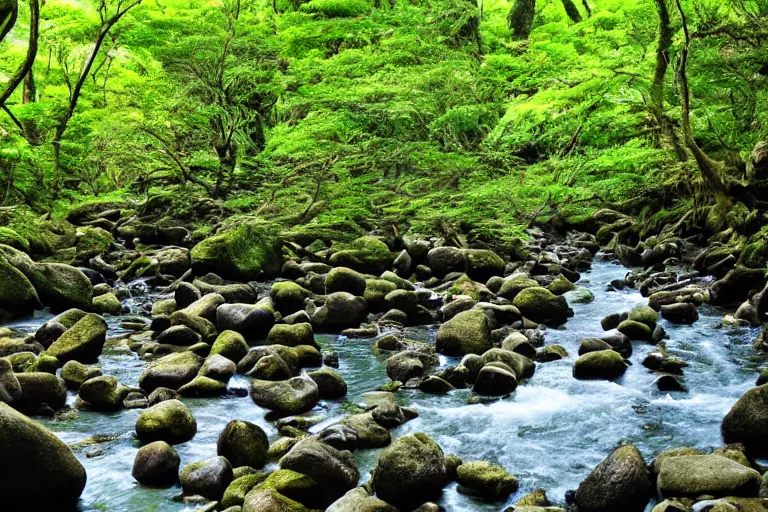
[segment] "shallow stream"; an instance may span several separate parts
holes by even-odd
[[[667,350],[690,363],[683,373],[688,392],[661,393],[652,385],[656,377],[640,363],[653,346],[635,342],[632,365],[618,382],[575,380],[571,373],[581,338],[603,335],[599,320],[608,313],[625,310],[647,301],[636,290],[608,291],[608,282],[624,276],[628,269],[596,258],[592,270],[583,274],[580,284],[590,289],[596,299],[588,304],[570,304],[576,313],[563,329],[545,331],[546,344],[562,344],[571,356],[567,359],[538,365],[532,379],[522,383],[511,397],[489,404],[466,405],[471,391],[459,389],[446,396],[427,395],[414,389],[399,392],[398,400],[419,410],[420,417],[392,431],[393,437],[420,431],[432,435],[447,453],[454,453],[466,460],[489,460],[500,464],[520,479],[520,490],[505,503],[483,503],[457,493],[454,484],[446,488],[441,502],[448,511],[500,511],[533,489],[544,488],[553,502],[563,502],[566,490],[573,489],[610,451],[623,442],[635,443],[648,461],[665,448],[687,446],[708,450],[721,445],[720,422],[733,404],[754,383],[761,360],[750,345],[757,333],[754,329],[717,328],[726,311],[705,305],[699,309],[700,319],[692,326],[676,326],[661,321],[668,333]],[[139,410],[126,410],[110,414],[73,411],[56,420],[42,421],[72,448],[87,470],[88,482],[81,499],[81,510],[140,511],[170,511],[193,510],[198,506],[172,500],[181,493],[179,486],[162,490],[142,488],[130,477],[133,461],[140,444],[132,436]],[[211,399],[185,399],[197,420],[198,432],[192,441],[176,446],[183,464],[215,455],[217,436],[230,419],[248,420],[261,426],[273,440],[278,435],[273,425],[263,419],[266,411],[256,406],[248,396]],[[339,351],[340,371],[349,386],[348,401],[361,402],[363,394],[387,382],[383,356],[373,355],[370,341],[337,336],[318,336],[319,344]],[[128,351],[105,350],[99,362],[105,375],[113,375],[126,385],[136,385],[145,363]],[[364,481],[375,464],[379,450],[357,451],[356,457]],[[312,412],[333,419],[345,415],[341,402],[323,402]],[[52,315],[40,315],[12,326],[32,332]],[[435,340],[436,327],[413,330],[412,338]],[[239,375],[230,380],[230,387],[248,388],[248,379]],[[151,296],[130,299],[136,314]],[[111,337],[121,334],[118,318],[109,319]],[[441,357],[441,365],[454,364],[458,361]]]

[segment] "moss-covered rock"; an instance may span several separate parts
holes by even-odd
[[[141,388],[148,392],[150,392],[159,387],[166,387],[176,390],[196,377],[203,363],[203,358],[198,355],[188,351],[168,354],[149,364],[139,378],[139,384]]]
[[[730,496],[755,496],[760,486],[761,476],[757,471],[723,456],[713,454],[711,455],[694,455],[664,458],[660,464],[660,469],[657,481],[657,487],[660,495],[664,497],[686,497],[693,498],[703,495],[719,497]]]
[[[377,238],[370,236],[366,236],[345,244],[340,245],[336,251],[331,256],[329,260],[330,264],[336,267],[347,267],[359,272],[375,274],[379,274],[389,269],[393,261],[393,257],[386,244]]]
[[[178,479],[180,463],[180,458],[175,449],[165,441],[155,441],[140,448],[134,460],[132,471],[133,478],[141,484],[154,487],[165,487],[173,485]]]
[[[448,355],[481,354],[491,348],[491,337],[489,321],[485,313],[479,309],[472,309],[458,314],[442,325],[438,331],[436,339],[436,348],[438,352]]]
[[[101,370],[97,368],[87,366],[77,361],[69,361],[62,366],[61,376],[68,388],[76,390],[85,382],[90,379],[101,376],[102,374]]]
[[[8,227],[2,226],[4,227],[0,227],[0,244],[9,246],[15,249],[28,252],[30,251],[30,245],[28,240],[22,236],[16,231]]]
[[[219,329],[236,331],[245,337],[246,340],[259,340],[264,339],[272,327],[275,323],[275,313],[273,308],[266,304],[260,302],[256,304],[225,304],[220,306],[216,312],[216,323]]]
[[[599,379],[610,380],[617,379],[625,373],[627,366],[621,355],[613,350],[601,350],[587,353],[579,357],[574,364],[573,374],[576,379]]]
[[[723,440],[727,443],[742,443],[750,454],[754,456],[768,456],[768,446],[765,441],[768,436],[768,384],[749,389],[734,405],[725,417],[722,424],[722,432]]]
[[[95,362],[101,354],[106,339],[107,325],[103,318],[96,314],[89,313],[85,315],[60,336],[47,350],[48,354],[56,357],[61,361],[76,360],[85,363]]]
[[[101,314],[119,315],[122,311],[122,306],[119,300],[113,293],[107,293],[93,298],[91,306],[91,310]]]
[[[319,347],[314,338],[314,332],[310,323],[299,323],[290,325],[284,324],[275,324],[268,334],[266,341],[267,345],[282,345],[291,347],[295,347],[301,345],[306,345]]]
[[[387,502],[403,510],[411,510],[438,494],[446,482],[446,471],[444,454],[439,445],[426,434],[418,433],[411,435],[406,435],[397,439],[380,454],[374,474],[373,483],[377,496]]]
[[[324,305],[316,310],[315,314],[312,317],[312,322],[314,326],[321,330],[326,330],[330,331],[343,329],[349,327],[357,327],[364,321],[367,315],[367,305],[365,300],[361,297],[354,296],[346,292],[337,292],[328,296]]]
[[[241,512],[310,512],[305,506],[298,502],[290,499],[272,489],[254,489],[246,495]]]
[[[333,503],[325,512],[398,512],[398,509],[378,498],[369,494],[364,488],[359,487],[349,491],[341,498]]]
[[[308,376],[316,383],[319,393],[320,399],[338,399],[347,395],[347,385],[339,372],[329,367],[324,367],[318,370],[308,372]]]
[[[321,442],[311,437],[300,441],[285,455],[279,461],[280,467],[302,473],[313,479],[320,487],[324,503],[329,504],[357,485],[360,475],[351,454],[346,451],[340,451],[327,444]]]
[[[141,412],[135,426],[137,438],[144,442],[165,441],[170,444],[177,444],[186,442],[193,438],[197,431],[197,424],[195,419],[188,407],[178,400],[172,399],[163,401]]]
[[[86,262],[90,259],[100,255],[107,251],[110,247],[114,239],[111,233],[99,227],[83,226],[76,229],[76,259],[82,262]]]
[[[309,378],[296,377],[285,381],[272,381],[254,380],[251,389],[251,398],[258,405],[282,415],[288,415],[299,414],[311,410],[317,403],[319,399],[319,393],[317,385]]]
[[[492,251],[480,249],[465,249],[464,252],[466,259],[466,271],[470,278],[484,282],[494,276],[500,276],[504,274],[505,265],[504,260]]]
[[[385,306],[385,299],[386,295],[395,290],[398,289],[396,284],[384,279],[366,279],[366,285],[363,296],[370,310],[376,312],[381,311]]]
[[[362,449],[380,448],[391,444],[391,436],[388,430],[377,422],[374,418],[373,413],[368,413],[352,414],[342,419],[341,424],[354,430],[357,438],[357,446]]]
[[[21,398],[15,402],[15,406],[24,411],[35,412],[43,404],[47,405],[55,410],[62,408],[66,402],[66,386],[63,380],[49,373],[41,372],[17,373],[16,377],[21,387]]]
[[[658,323],[659,316],[658,312],[646,305],[638,305],[628,312],[628,319],[634,321],[642,323],[648,326],[651,330],[655,328],[657,321]]]
[[[281,281],[273,284],[270,290],[270,296],[277,310],[283,315],[286,316],[304,309],[305,299],[311,295],[309,291],[297,284],[289,281]]]
[[[485,396],[502,396],[512,392],[516,389],[518,382],[517,375],[514,370],[507,365],[501,362],[492,362],[483,366],[478,373],[475,379],[472,389],[474,393]]]
[[[32,508],[56,509],[74,507],[85,486],[87,477],[85,470],[68,447],[52,433],[38,423],[17,412],[4,403],[0,403],[0,451],[3,461],[0,465],[0,499],[7,510],[28,510]]]
[[[219,354],[236,363],[240,361],[245,356],[248,351],[248,346],[244,338],[241,334],[231,330],[225,330],[220,333],[213,344],[210,353],[211,356]]]
[[[234,228],[206,239],[196,245],[191,251],[191,264],[194,271],[199,274],[212,272],[229,279],[246,281],[256,279],[262,276],[268,278],[278,276],[282,265],[282,258],[280,250],[281,244],[269,227],[263,224],[243,223]]]
[[[268,475],[266,479],[255,487],[259,490],[273,490],[288,498],[298,502],[306,506],[314,508],[323,508],[320,490],[317,483],[308,476],[304,474],[291,470],[285,469],[280,469]]]
[[[483,461],[472,461],[461,464],[457,469],[456,478],[458,483],[463,487],[468,489],[472,492],[493,500],[499,500],[504,499],[517,490],[518,486],[518,482],[517,478],[509,474],[505,469],[498,465]]]
[[[12,266],[9,262],[0,257],[0,321],[4,318],[8,319],[29,314],[31,314],[34,310],[42,308],[42,304],[34,287],[21,271]]]
[[[208,377],[222,382],[223,383],[227,383],[232,376],[236,373],[236,365],[234,362],[219,354],[214,354],[207,357],[199,372],[200,376]]]
[[[27,277],[34,287],[42,303],[55,311],[63,311],[70,308],[77,308],[86,310],[91,306],[93,295],[93,286],[83,272],[72,266],[59,263],[35,263],[27,275]]]
[[[225,427],[218,437],[217,446],[217,454],[227,458],[234,467],[248,466],[254,468],[262,468],[268,460],[269,441],[264,431],[257,425],[250,422],[238,420],[231,420]]]
[[[560,325],[566,322],[570,313],[569,307],[565,298],[561,296],[557,296],[545,288],[539,287],[530,287],[522,290],[516,295],[513,301],[513,305],[519,309],[523,316],[535,322],[553,325]]]
[[[615,450],[595,468],[579,486],[575,496],[575,501],[580,511],[587,512],[604,512],[610,510],[632,512],[642,512],[650,500],[652,489],[645,461],[635,446],[631,445],[626,445]]]
[[[349,268],[343,267],[338,267],[333,269],[326,275],[325,282],[326,293],[343,292],[347,292],[357,296],[363,296],[367,286],[367,283],[364,276],[358,272]]]
[[[197,398],[209,398],[224,395],[227,391],[227,387],[226,383],[220,381],[209,377],[198,375],[189,382],[178,388],[178,392],[182,397]]]
[[[617,330],[632,340],[641,341],[651,341],[653,336],[653,330],[647,325],[638,321],[628,319],[623,321],[617,326]]]
[[[17,378],[9,361],[5,359],[0,359],[0,402],[12,403],[20,399],[22,394],[21,386]]]
[[[557,295],[562,295],[570,291],[575,289],[575,285],[570,281],[562,275],[558,275],[546,288],[554,294]]]
[[[247,494],[267,477],[267,473],[257,472],[236,477],[230,484],[225,491],[221,503],[221,507],[224,508],[242,506]]]
[[[509,300],[513,300],[519,292],[527,288],[539,287],[539,285],[535,280],[523,275],[518,275],[504,280],[498,292],[498,295]]]
[[[185,495],[199,495],[212,500],[220,500],[233,479],[233,471],[232,467],[226,458],[218,456],[191,463],[182,468],[179,477],[182,489]]]
[[[78,393],[78,397],[83,404],[78,404],[83,408],[98,411],[114,411],[123,407],[123,401],[129,392],[128,388],[119,383],[115,377],[111,376],[98,376],[90,379],[84,382],[79,388]]]

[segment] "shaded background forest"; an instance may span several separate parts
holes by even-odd
[[[515,239],[533,218],[576,226],[599,208],[611,207],[639,215],[650,231],[672,221],[711,228],[711,234],[736,226],[735,244],[765,238],[761,187],[768,170],[768,107],[768,0],[603,0],[475,1],[326,0],[261,2],[150,0],[139,1],[39,0],[0,0],[0,30],[6,34],[0,45],[0,221],[8,227],[2,236],[36,240],[36,221],[65,216],[73,207],[88,201],[139,201],[143,212],[156,214],[157,223],[191,222],[196,239],[212,233],[218,220],[239,214],[270,219],[290,231],[344,239],[384,225],[424,233],[466,237],[471,242],[503,242]],[[717,176],[708,180],[697,147]],[[36,51],[28,73],[23,66],[32,46]]]

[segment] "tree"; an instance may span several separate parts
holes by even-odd
[[[535,11],[535,0],[516,0],[508,15],[508,24],[513,36],[517,39],[525,40],[529,37],[532,27]]]
[[[2,41],[14,26],[17,20],[18,14],[18,7],[17,0],[0,0],[0,43]]]
[[[0,107],[6,112],[23,134],[25,130],[21,123],[6,106],[6,102],[25,78],[30,72],[33,66],[38,51],[39,25],[40,13],[38,0],[29,0],[30,12],[30,29],[29,40],[26,57],[16,72],[9,81],[4,91],[0,95]]]

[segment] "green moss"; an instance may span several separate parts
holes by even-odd
[[[54,263],[40,263],[33,266],[27,276],[37,292],[44,305],[60,311],[70,308],[89,309],[91,305],[93,296],[93,286],[85,275],[78,269],[69,265]]]
[[[466,295],[471,297],[476,300],[481,300],[482,294],[488,294],[488,291],[485,286],[472,280],[467,275],[463,275],[454,281],[452,285],[447,291],[449,294],[458,295]]]
[[[27,239],[18,234],[15,230],[7,227],[0,227],[0,244],[5,244],[20,250],[29,251],[30,249],[30,245]]]
[[[114,240],[112,234],[102,228],[86,226],[77,229],[76,236],[77,236],[76,251],[77,258],[81,261],[86,261],[89,259],[102,254],[108,250]]]
[[[245,356],[248,351],[248,346],[243,336],[237,332],[229,330],[225,330],[220,333],[213,344],[209,355],[214,355],[219,354],[236,363],[237,363]]]
[[[246,495],[250,491],[258,484],[262,482],[268,474],[259,472],[242,476],[232,481],[226,490],[221,501],[221,507],[223,509],[235,506],[242,506]]]
[[[371,11],[372,6],[370,2],[366,0],[311,0],[301,6],[301,10],[305,12],[320,14],[329,18],[344,17],[352,17],[366,14]]]
[[[34,287],[21,271],[15,268],[0,256],[0,310],[5,310],[11,316],[18,314],[26,314],[42,307],[42,304]]]
[[[518,482],[517,478],[511,475],[500,466],[486,462],[466,462],[457,467],[457,480],[459,484],[472,490],[486,497],[493,499],[501,499],[505,498],[518,489]]]
[[[279,274],[282,265],[279,241],[270,227],[266,224],[244,223],[239,226],[204,240],[195,246],[191,252],[192,267],[197,273],[214,272],[226,278],[241,280],[252,280],[261,277],[263,271],[264,277],[273,277]]]
[[[388,269],[391,265],[393,258],[386,244],[376,237],[365,236],[348,243],[340,243],[336,244],[332,247],[333,253],[329,260],[330,264],[334,266],[348,267],[359,272],[379,274]]]
[[[48,348],[47,353],[62,361],[77,360],[81,362],[91,362],[96,360],[101,353],[104,345],[107,331],[106,322],[98,315],[90,313],[84,316],[65,332]]]
[[[524,289],[517,294],[513,301],[513,305],[518,308],[524,317],[539,323],[550,323],[555,325],[559,325],[566,322],[568,315],[568,307],[566,299],[561,296],[556,296],[546,289],[539,287],[532,287]]]
[[[377,311],[383,308],[385,304],[384,298],[389,293],[397,289],[397,285],[387,280],[381,279],[370,279],[366,281],[366,286],[363,295],[371,310]]]
[[[92,298],[92,309],[101,314],[119,315],[122,310],[122,306],[120,302],[112,292]]]

